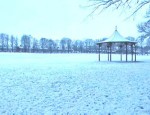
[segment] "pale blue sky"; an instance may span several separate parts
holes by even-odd
[[[111,10],[106,11],[99,15],[95,15],[92,17],[85,18],[92,11],[91,8],[84,8],[83,6],[89,5],[88,4],[87,0],[0,0],[0,33],[4,32],[5,33],[12,34],[19,37],[24,34],[28,34],[33,36],[34,37],[39,38],[43,37],[55,39],[60,39],[64,37],[69,37],[73,39],[80,39],[91,38],[96,39],[104,37],[108,37],[111,35],[114,30],[116,25],[118,26],[118,29],[120,33],[124,36],[131,36],[135,37],[138,36],[137,33],[137,29],[136,27],[139,22],[141,22],[142,18],[141,18],[145,13],[141,11],[136,15],[134,19],[133,18],[133,17],[125,21],[123,20],[130,14],[128,13],[123,13],[121,16],[119,13],[111,11]]]

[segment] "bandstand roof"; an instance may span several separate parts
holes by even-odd
[[[116,29],[112,35],[107,39],[103,41],[97,43],[97,44],[108,43],[137,43],[134,41],[132,41],[125,38],[118,32],[117,27]]]

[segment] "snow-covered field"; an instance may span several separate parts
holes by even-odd
[[[119,56],[113,56],[112,60],[118,60],[113,62],[107,62],[107,56],[103,54],[102,58],[106,57],[102,62],[98,62],[98,54],[36,54],[14,53],[0,53],[0,115],[150,115],[150,56],[137,56],[137,60],[140,62],[133,63],[129,62],[127,64],[126,62],[120,63],[119,60]]]

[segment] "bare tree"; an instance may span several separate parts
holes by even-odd
[[[54,42],[52,39],[49,39],[48,42],[48,48],[51,54],[53,52]]]
[[[40,41],[40,45],[42,49],[43,52],[46,52],[48,49],[48,39],[46,38],[41,38]]]
[[[1,51],[4,51],[4,38],[5,34],[3,33],[1,33],[0,36],[0,41]]]
[[[65,49],[66,43],[66,42],[65,38],[62,38],[60,42],[62,48],[62,52],[66,52],[65,51],[66,47]]]
[[[9,35],[6,34],[5,36],[6,46],[6,50],[8,53],[9,45]]]
[[[99,49],[98,45],[96,44],[99,42],[98,38],[97,40],[93,40],[93,52],[97,53]]]
[[[23,35],[21,39],[21,44],[24,50],[24,52],[29,52],[31,45],[31,37],[32,39],[31,35]]]
[[[15,43],[14,45],[15,51],[18,51],[18,47],[19,49],[18,44],[18,38],[16,36],[15,40],[14,44]]]
[[[93,43],[94,43],[92,39],[86,39],[85,42],[86,52],[90,53],[91,51],[91,47],[92,49]]]
[[[150,49],[150,39],[147,39],[147,44],[146,44]]]
[[[145,38],[143,37],[145,36],[139,36],[137,39],[138,42],[140,46],[141,52],[142,56],[143,54],[143,43]]]
[[[33,41],[32,46],[32,50],[33,52],[37,52],[39,47],[38,48],[39,44],[38,46],[38,40],[34,38],[33,39],[32,43]]]
[[[9,36],[7,34],[1,33],[0,36],[0,41],[1,51],[8,51],[9,43],[8,44],[9,40]]]
[[[71,49],[71,45],[72,41],[70,38],[63,37],[65,38],[62,38],[60,42],[62,46],[62,50],[64,53],[67,48],[68,53],[69,53]]]
[[[127,10],[131,10],[132,12],[132,13],[131,15],[135,14],[137,12],[143,7],[147,5],[150,5],[150,0],[88,0],[92,3],[91,4],[90,6],[94,8],[92,12],[91,13],[92,15],[95,11],[99,10],[97,11],[101,12],[106,9],[109,8],[118,9]]]
[[[82,41],[80,41],[79,44],[79,50],[82,54],[83,50],[84,42]]]
[[[11,51],[14,52],[15,39],[16,38],[12,35],[10,39],[11,45]]]
[[[141,51],[143,55],[143,52],[144,47],[147,47],[147,48],[145,49],[150,50],[150,42],[149,44],[150,38],[150,8],[146,13],[145,20],[147,21],[143,22],[137,26],[138,30],[138,31],[141,35],[140,36],[142,36],[142,43],[144,42],[145,44],[145,46],[143,47],[141,44],[141,42],[139,42],[141,47]],[[141,37],[138,37],[140,38],[141,38]]]
[[[146,22],[142,23],[138,25],[138,30],[142,35],[142,36],[146,37],[144,38],[150,37],[150,20],[149,20]]]
[[[71,46],[72,40],[70,38],[66,38],[67,46],[68,50],[68,54],[71,50]]]
[[[75,40],[73,43],[73,48],[74,52],[79,52],[80,42],[80,40]]]

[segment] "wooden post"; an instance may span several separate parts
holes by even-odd
[[[110,62],[112,59],[112,55],[111,57],[112,51],[112,43],[110,43]]]
[[[109,46],[107,46],[108,58],[108,62],[109,60]]]
[[[131,54],[132,58],[131,60],[133,63],[133,44],[131,44]]]
[[[120,47],[121,53],[120,51],[121,55],[121,62],[122,60],[122,45],[120,45]]]
[[[128,60],[127,53],[128,55],[127,48],[127,42],[126,45],[126,63]]]
[[[136,45],[134,43],[135,49],[135,62],[136,60]]]
[[[99,62],[100,60],[100,52],[101,54],[100,49],[100,43],[99,46]]]

